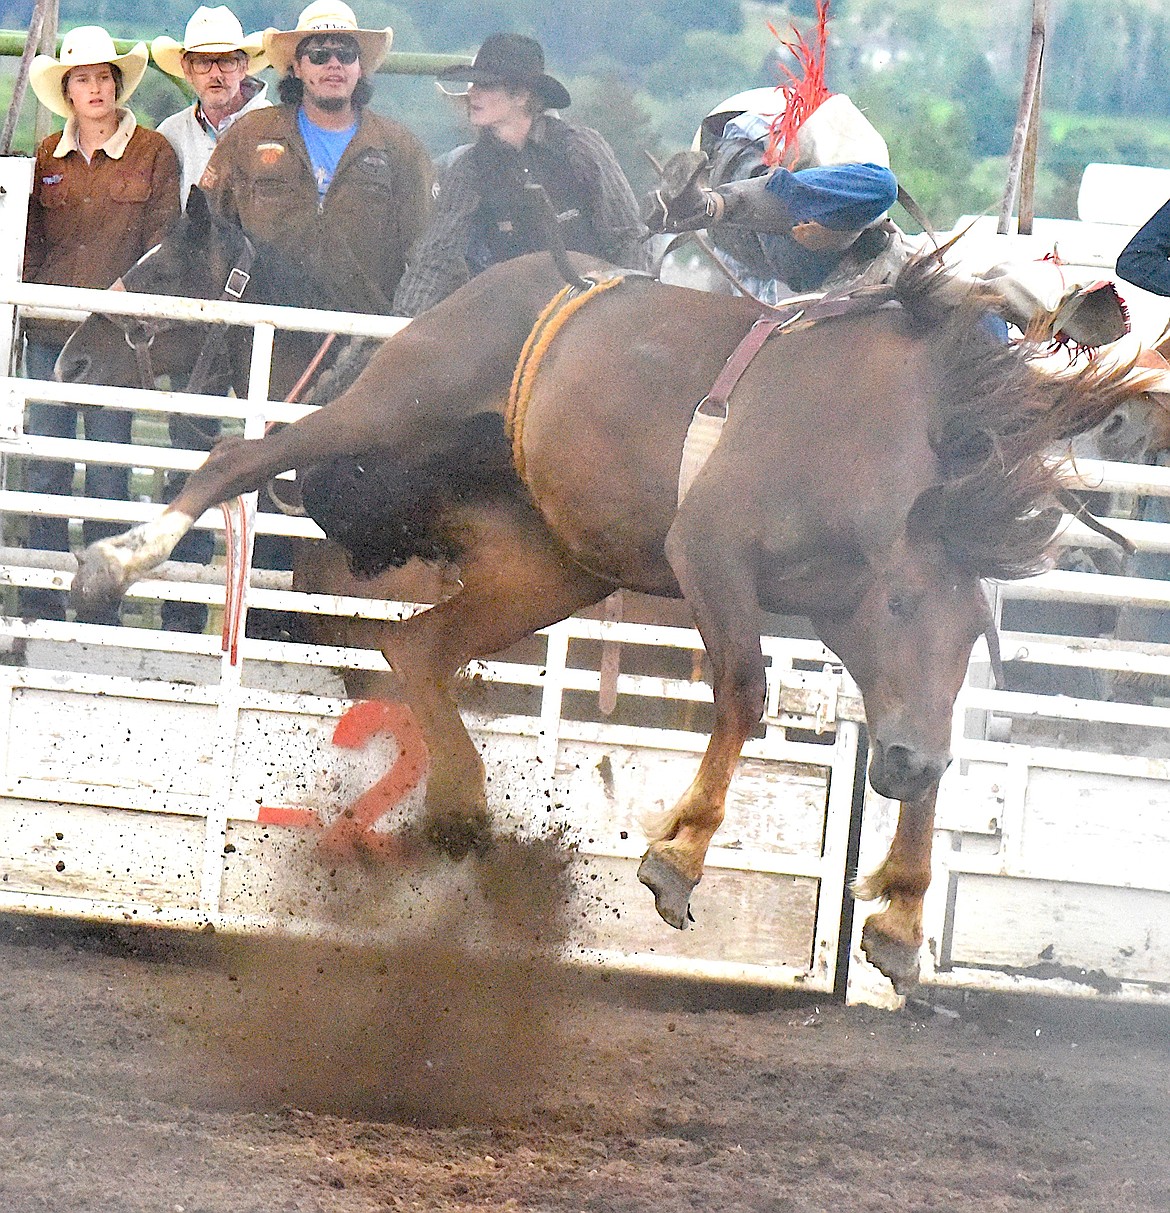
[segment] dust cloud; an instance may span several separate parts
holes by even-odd
[[[563,1056],[559,1033],[570,1013],[568,979],[558,961],[574,911],[572,853],[554,838],[530,839],[501,835],[481,854],[459,862],[435,861],[428,867],[334,872],[332,911],[339,921],[376,922],[383,906],[394,926],[369,945],[267,936],[221,939],[205,1006],[192,1006],[183,1023],[184,1057],[171,1081],[180,1083],[189,1101],[241,1108],[291,1107],[321,1113],[444,1124],[499,1118],[528,1108],[546,1082],[555,1080]]]

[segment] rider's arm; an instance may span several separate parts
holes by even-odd
[[[602,242],[602,252],[607,259],[616,265],[632,269],[647,269],[649,265],[649,250],[643,239],[647,231],[639,215],[638,204],[631,187],[610,146],[600,134],[591,128],[574,126],[568,129],[568,150],[571,158],[593,186],[596,212],[592,217],[594,229]]]
[[[442,175],[437,188],[437,197],[425,230],[408,253],[406,270],[395,292],[394,314],[413,317],[435,305],[469,280],[470,274],[466,259],[471,231],[471,223],[480,201],[467,156],[460,156]]]
[[[1136,286],[1159,295],[1170,295],[1170,201],[1168,201],[1143,225],[1126,246],[1117,261],[1116,270],[1119,277]]]

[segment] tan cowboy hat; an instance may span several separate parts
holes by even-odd
[[[263,32],[258,32],[245,36],[240,21],[230,9],[223,5],[213,8],[200,6],[188,20],[182,44],[167,36],[156,37],[151,44],[151,54],[158,65],[169,74],[180,79],[184,78],[182,56],[188,52],[213,55],[241,51],[248,55],[248,74],[263,70],[267,63],[263,48]]]
[[[393,31],[390,27],[377,30],[359,28],[353,10],[342,0],[315,0],[300,13],[296,28],[291,31],[265,30],[263,43],[264,49],[273,68],[282,75],[288,71],[294,59],[297,45],[309,35],[334,32],[352,37],[358,44],[361,67],[364,74],[372,73],[382,62],[392,43]]]
[[[106,30],[97,26],[81,26],[68,31],[62,40],[60,58],[47,55],[36,55],[30,68],[29,83],[42,105],[59,116],[69,119],[73,112],[64,95],[63,78],[72,68],[108,63],[117,67],[122,75],[122,83],[117,98],[118,104],[124,104],[140,83],[148,63],[146,43],[140,42],[124,54],[119,54],[112,39]]]

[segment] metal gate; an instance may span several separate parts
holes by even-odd
[[[223,571],[169,564],[130,591],[127,627],[0,618],[6,664],[0,666],[0,909],[241,930],[343,931],[316,843],[359,805],[373,843],[418,811],[426,778],[417,730],[401,709],[347,700],[340,671],[385,669],[381,655],[368,651],[242,639],[237,663],[214,636],[168,633],[156,628],[158,602],[177,597],[224,607]],[[705,743],[710,691],[701,676],[701,641],[692,628],[654,623],[655,607],[637,603],[648,624],[575,617],[542,632],[535,645],[474,668],[468,715],[485,754],[492,802],[519,832],[558,829],[579,852],[583,911],[570,954],[640,970],[834,989],[838,963],[860,714],[855,694],[826,649],[813,639],[768,637],[768,716],[744,751],[724,824],[695,898],[696,928],[681,934],[663,925],[634,873],[645,844],[639,814],[671,805],[692,777]],[[293,420],[306,409],[267,401],[268,366],[275,327],[387,336],[405,322],[390,319],[9,284],[2,298],[30,310],[61,306],[247,324],[255,330],[251,386],[245,400],[46,383],[8,376],[3,383],[3,447],[9,474],[27,457],[127,463],[141,487],[160,469],[194,467],[202,456],[152,442],[159,416],[174,412],[222,417],[255,437],[269,420]],[[20,417],[29,398],[132,409],[140,422],[132,447],[24,436]],[[36,496],[5,483],[0,499],[10,534],[28,514],[138,521],[158,511],[151,503]],[[256,572],[245,605],[382,618],[413,608],[402,603],[291,593],[287,574]],[[27,551],[7,541],[0,557],[0,583],[13,587],[66,585],[72,559]],[[618,645],[623,656],[613,716],[598,711],[601,647]],[[251,532],[320,535],[310,522],[257,512],[250,501]],[[398,930],[413,912],[406,879],[402,895],[362,928],[373,933]],[[7,185],[4,218],[14,226],[27,187]],[[198,526],[222,533],[221,516],[209,511]]]
[[[419,808],[422,780],[416,734],[393,709],[363,707],[346,698],[339,670],[384,668],[371,651],[242,640],[238,664],[220,652],[219,637],[159,632],[157,602],[177,596],[223,608],[222,571],[170,564],[132,590],[132,626],[108,628],[1,617],[0,909],[234,929],[341,930],[315,845],[345,810],[380,795],[385,813],[367,828],[383,835]],[[491,800],[519,832],[562,828],[580,850],[584,905],[572,955],[642,970],[832,990],[843,983],[838,951],[848,920],[845,895],[860,728],[856,692],[822,644],[803,635],[766,637],[770,707],[733,780],[727,816],[694,899],[696,928],[681,934],[662,925],[633,871],[644,846],[639,814],[670,805],[688,783],[705,743],[710,691],[702,680],[700,639],[663,604],[635,603],[641,623],[575,617],[547,630],[531,645],[474,669],[467,712],[489,767]],[[926,979],[940,984],[1009,985],[1157,998],[1170,978],[1165,931],[1170,708],[1116,703],[1108,694],[992,691],[980,648],[956,713],[955,764],[941,786],[934,878],[927,905]],[[276,326],[388,336],[402,321],[17,285],[14,281],[28,162],[0,161],[0,211],[7,248],[0,343],[11,346],[13,306],[83,308],[254,325],[253,383],[245,400],[3,380],[0,437],[7,474],[25,457],[124,460],[144,486],[156,469],[193,467],[201,456],[153,442],[149,419],[176,412],[223,417],[254,436],[269,419],[294,420],[304,409],[267,402],[268,359]],[[1067,629],[1044,634],[1011,628],[1002,639],[1008,661],[1068,671],[1134,670],[1170,676],[1170,646],[1125,644]],[[128,408],[147,421],[130,448],[24,437],[19,420],[30,396]],[[1000,591],[1001,599],[1170,603],[1166,582],[1059,571]],[[31,512],[138,522],[158,510],[152,503],[32,497],[5,481],[0,496],[8,534]],[[409,606],[350,597],[292,594],[286,574],[253,572],[249,605],[387,618]],[[72,562],[11,546],[0,551],[0,584],[65,585]],[[1090,486],[1168,495],[1170,474],[1156,469],[1083,465]],[[891,837],[894,806],[870,794],[862,827],[860,867],[876,865]],[[851,998],[888,1001],[889,987],[861,959],[854,930],[849,975]],[[616,714],[599,712],[603,645],[622,649]],[[1144,547],[1170,551],[1169,528],[1146,522],[1120,524]],[[259,532],[315,535],[311,523],[255,513]],[[393,932],[412,911],[407,893],[363,929]],[[1087,547],[1095,539],[1074,526],[1069,541]],[[199,524],[220,533],[223,520],[209,512]]]

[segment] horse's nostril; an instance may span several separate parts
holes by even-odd
[[[921,761],[912,749],[906,746],[898,744],[892,744],[886,747],[886,760],[891,770],[901,773],[914,773],[923,765]]]
[[[84,355],[79,356],[63,354],[58,360],[55,369],[56,376],[60,382],[77,382],[83,379],[90,369],[91,361],[89,357]]]
[[[1114,415],[1107,420],[1103,427],[1103,433],[1108,436],[1112,436],[1124,427],[1124,421],[1120,416]]]

